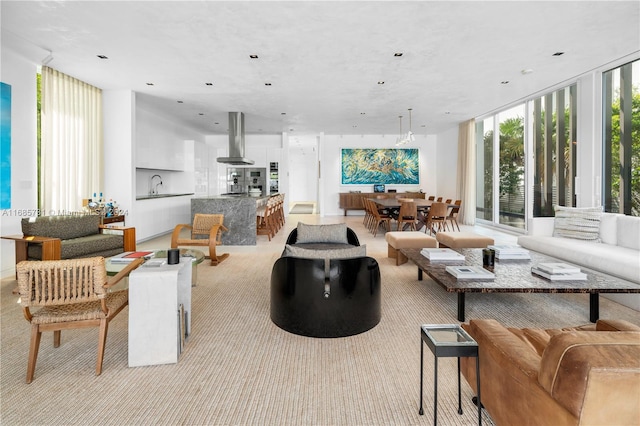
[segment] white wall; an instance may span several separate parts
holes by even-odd
[[[339,193],[357,190],[364,192],[373,192],[373,185],[341,185],[341,148],[395,148],[396,137],[392,135],[323,135],[320,148],[321,174],[322,187],[321,192],[321,214],[326,216],[343,215],[343,210],[339,208]],[[400,192],[423,190],[427,194],[437,193],[438,189],[437,184],[437,155],[438,145],[436,136],[416,135],[416,142],[411,146],[419,148],[420,164],[420,185],[387,185],[387,189],[395,189]]]
[[[437,166],[435,166],[436,174],[436,191],[433,193],[429,193],[429,195],[441,196],[446,200],[448,198],[455,200],[460,198],[460,194],[457,194],[457,167],[458,145],[458,126],[437,135],[437,153],[436,151]]]
[[[17,53],[12,46],[8,46],[3,37],[1,53],[1,67],[0,80],[11,87],[11,208],[0,212],[0,235],[22,234],[20,223],[21,217],[37,215],[37,161],[36,140],[37,136],[36,125],[36,61],[35,57],[29,58]],[[14,274],[15,256],[14,243],[7,240],[0,240],[1,273],[3,277]]]

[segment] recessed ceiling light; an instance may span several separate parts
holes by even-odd
[[[361,112],[360,115],[365,115],[366,113],[365,112]]]
[[[215,125],[218,125],[220,123],[218,122],[214,122]]]
[[[382,85],[386,83],[383,81],[378,81],[377,83],[378,85]]]
[[[523,69],[522,71],[521,69],[521,74],[524,75],[530,74],[533,73],[533,69]]]
[[[148,82],[149,83],[145,83],[147,84],[145,85],[152,86],[155,84],[153,83]]]
[[[179,100],[178,99],[177,103],[181,104],[185,103],[183,101]]]
[[[501,81],[501,84],[505,85],[510,83],[509,82],[508,80],[507,80],[503,80],[505,81]]]
[[[282,112],[281,115],[286,115],[286,112]]]
[[[258,55],[254,54],[252,54],[248,56],[252,59],[258,59]]]
[[[556,52],[551,56],[560,56],[564,54],[566,52],[562,52],[558,51],[560,52]]]
[[[399,57],[403,56],[403,53],[399,52],[397,53],[396,54],[395,52],[394,57]]]
[[[203,116],[204,114],[205,113],[200,113],[197,115]]]
[[[108,57],[104,55],[97,55],[98,58],[103,59],[108,59]]]
[[[265,83],[265,86],[272,86],[272,84],[270,83]]]
[[[449,115],[450,113],[450,111],[445,111],[445,115]]]
[[[213,83],[209,82],[206,82],[205,85],[209,86],[213,86]]]

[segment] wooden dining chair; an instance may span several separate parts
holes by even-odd
[[[459,225],[457,221],[457,217],[458,217],[461,204],[461,200],[456,200],[454,204],[455,204],[456,207],[452,208],[447,217],[447,222],[451,223],[451,227],[452,231],[454,223],[459,232],[460,230]]]
[[[381,213],[373,201],[370,201],[370,203],[373,203],[372,214],[374,218],[372,222],[372,228],[371,230],[374,236],[375,237],[379,228],[382,223],[386,231],[390,231],[390,222],[391,218],[389,215]]]
[[[95,375],[101,375],[109,322],[128,305],[128,290],[112,291],[108,290],[143,262],[143,258],[136,259],[108,280],[103,256],[77,259],[40,261],[22,261],[16,267],[20,300],[24,316],[31,325],[31,331],[26,379],[26,384],[33,381],[42,332],[53,331],[53,347],[59,348],[61,340],[61,331],[76,328],[99,327],[99,333]],[[74,365],[67,359],[66,363]]]
[[[447,204],[440,202],[436,202],[431,205],[426,219],[425,228],[425,234],[428,229],[431,235],[441,231],[446,230],[446,225],[447,211],[448,209]]]
[[[442,202],[443,198],[444,197],[437,197],[436,202]]]
[[[428,199],[430,201],[435,201],[435,196],[429,196]]]
[[[222,232],[228,230],[223,224],[224,218],[224,214],[195,214],[194,217],[193,225],[187,224],[180,224],[176,225],[173,231],[171,239],[171,248],[178,248],[178,246],[209,246],[209,254],[205,257],[211,259],[211,264],[215,266],[227,258],[230,254],[226,253],[221,255],[217,255],[216,250],[216,246],[222,244]],[[189,238],[182,238],[180,234],[184,228],[190,230],[190,234]]]
[[[409,224],[409,229],[414,231],[416,230],[417,210],[417,206],[414,200],[410,199],[411,201],[400,200],[401,205],[399,211],[397,222],[397,230],[404,230],[404,224]]]

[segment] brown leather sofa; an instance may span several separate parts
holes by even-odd
[[[482,404],[497,425],[640,425],[640,327],[621,320],[600,320],[595,324],[562,329],[520,329],[506,328],[494,320],[471,320],[462,326],[479,344]],[[476,387],[475,358],[461,358],[461,367],[464,376],[475,393]]]

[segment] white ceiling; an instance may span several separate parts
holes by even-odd
[[[412,132],[433,134],[450,128],[463,120],[479,116],[640,50],[640,1],[506,1],[415,1],[339,2],[317,1],[121,1],[1,1],[2,40],[40,63],[51,51],[51,67],[106,90],[126,89],[135,91],[204,134],[227,133],[227,111],[244,111],[247,133],[334,134],[399,134],[399,115],[403,115],[403,132],[409,130],[408,108],[412,108]],[[524,69],[534,70],[523,76]]]

